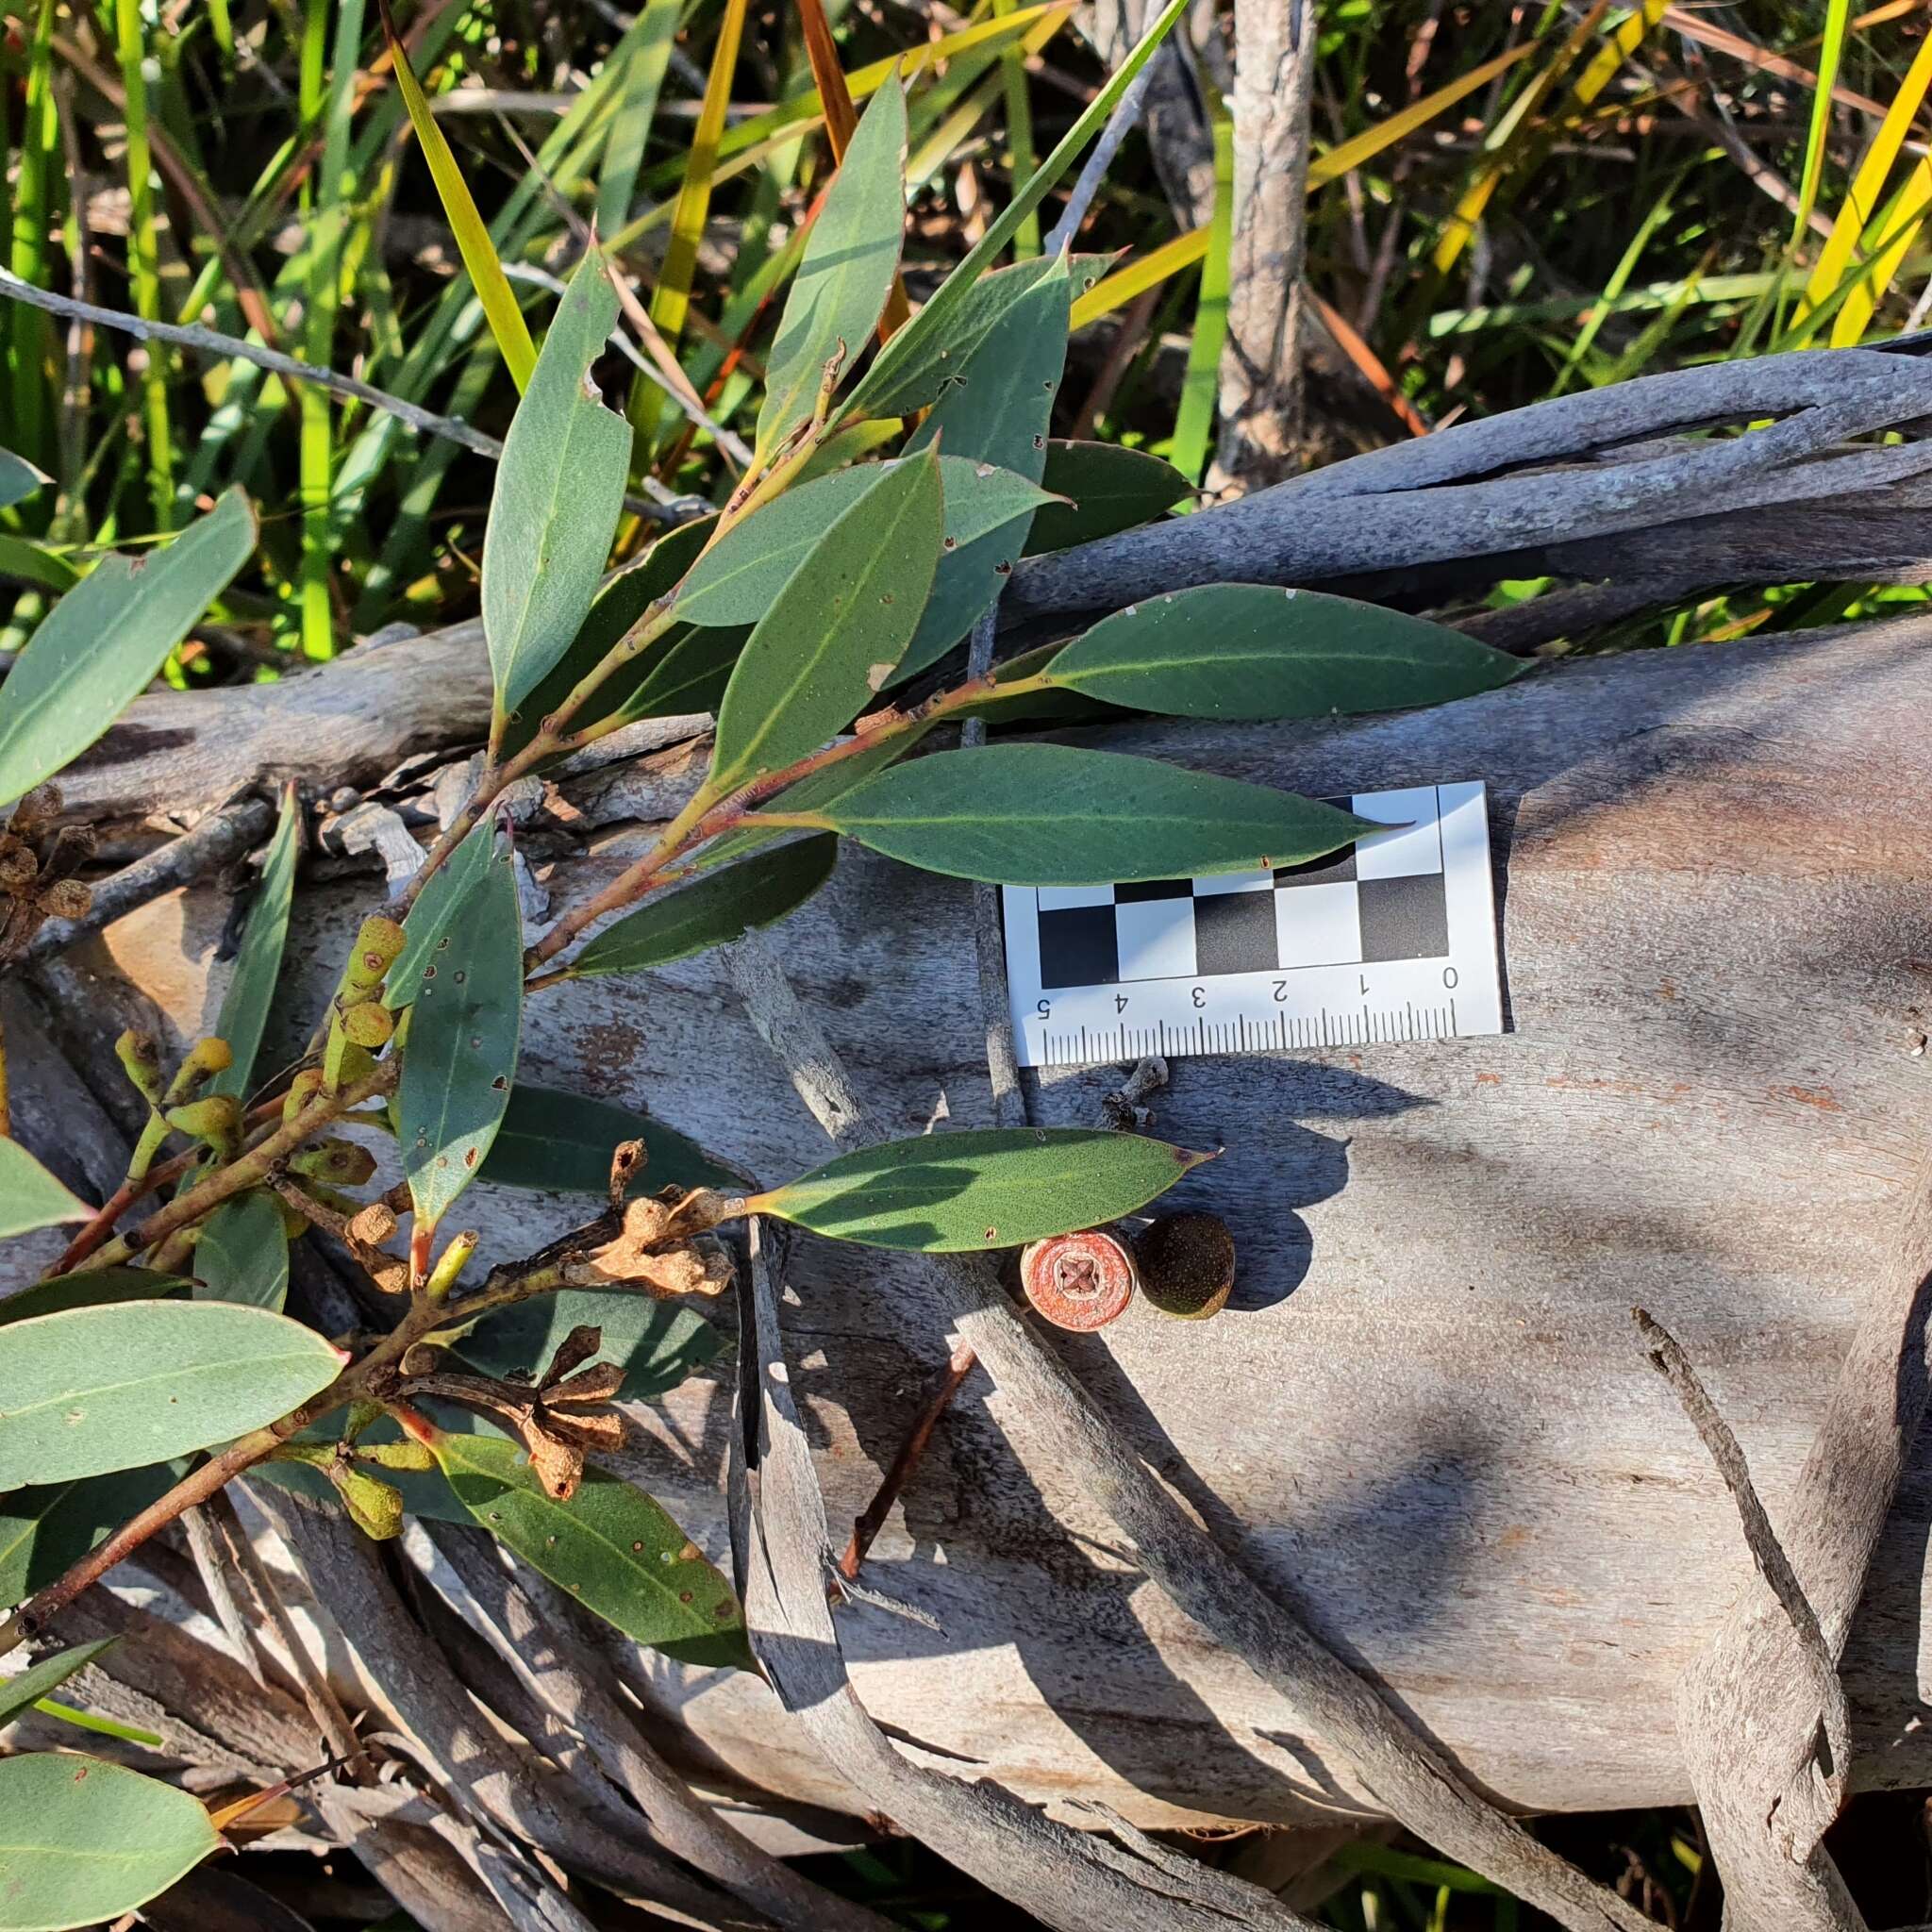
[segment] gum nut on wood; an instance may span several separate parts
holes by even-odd
[[[1048,1321],[1064,1329],[1086,1333],[1103,1327],[1123,1314],[1130,1303],[1136,1282],[1135,1263],[1122,1243],[1107,1231],[1092,1229],[1051,1238],[1027,1245],[1021,1257],[1021,1282],[1028,1301]]]
[[[1234,1284],[1237,1250],[1226,1224],[1211,1213],[1190,1211],[1158,1216],[1141,1233],[1134,1243],[1141,1291],[1151,1305],[1162,1312],[1181,1319],[1205,1320],[1218,1313],[1226,1304]]]

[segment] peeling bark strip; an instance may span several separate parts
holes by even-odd
[[[1220,371],[1220,435],[1210,488],[1248,491],[1278,483],[1296,468],[1302,438],[1303,386],[1300,351],[1307,190],[1316,25],[1313,0],[1235,0],[1234,225],[1230,253],[1226,338]]]

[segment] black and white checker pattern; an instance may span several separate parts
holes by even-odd
[[[1447,896],[1435,787],[1374,793],[1328,801],[1375,822],[1410,827],[1302,866],[1195,879],[1075,888],[1041,888],[1037,895],[1040,984],[1046,991],[1164,979],[1192,979],[1321,966],[1443,958],[1449,952]]]
[[[1003,891],[1008,987],[1016,1054],[1023,1067],[1076,1066],[1151,1054],[1293,1051],[1455,1038],[1503,1031],[1504,1016],[1485,787],[1477,780],[1357,794],[1330,801],[1391,829],[1307,866],[1215,877],[1077,888],[1008,888]]]

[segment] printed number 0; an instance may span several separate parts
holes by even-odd
[[[1453,965],[1443,968],[1442,976],[1442,983],[1446,989],[1453,990],[1459,984],[1459,976],[1457,970]]]
[[[1205,989],[1197,986],[1192,989],[1191,995],[1192,1006],[1197,1009],[1205,1007]]]

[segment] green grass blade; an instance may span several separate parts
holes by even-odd
[[[1817,198],[1830,127],[1834,88],[1850,24],[1850,0],[1827,0],[1826,19],[1818,57],[1818,80],[1814,96],[1791,237],[1791,252],[1795,255],[1805,237]]]
[[[410,65],[387,0],[379,0],[397,83],[463,260],[507,366],[520,391],[525,387],[536,359],[535,345],[492,241],[452,151],[431,113],[427,101]]]
[[[146,320],[161,320],[159,273],[140,0],[116,0],[116,43],[125,98],[126,170],[130,195],[128,258],[136,312]],[[160,343],[146,342],[142,394],[147,441],[146,462],[157,529],[172,531],[175,522],[174,466],[167,358]]]
[[[1227,329],[1230,253],[1233,229],[1233,125],[1225,111],[1216,115],[1213,123],[1215,202],[1201,275],[1199,298],[1169,459],[1191,483],[1201,483],[1207,465],[1219,391],[1219,369]]]

